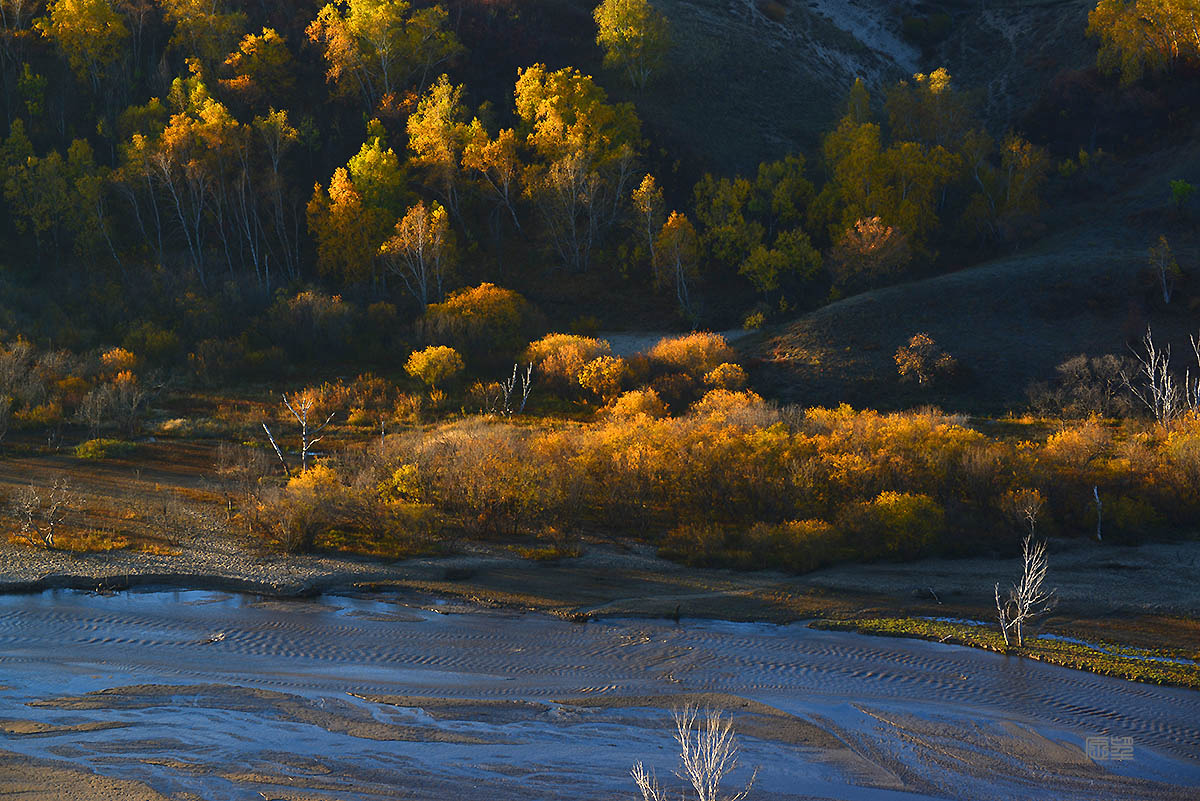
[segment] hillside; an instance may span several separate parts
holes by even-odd
[[[1056,366],[1074,355],[1129,354],[1150,324],[1161,342],[1171,342],[1180,370],[1191,351],[1187,336],[1196,333],[1196,293],[1185,277],[1170,305],[1164,305],[1147,267],[1147,250],[1161,233],[1169,236],[1181,265],[1196,263],[1197,223],[1194,215],[1177,215],[1167,209],[1167,182],[1182,175],[1194,175],[1200,166],[1200,148],[1191,145],[1143,155],[1113,166],[1090,201],[1061,204],[1046,217],[1050,235],[1020,250],[956,272],[899,284],[850,297],[768,330],[745,347],[762,362],[757,376],[761,389],[782,399],[805,404],[849,403],[877,408],[904,408],[934,402],[952,409],[992,413],[1024,406],[1029,383],[1054,378]],[[899,382],[893,357],[897,348],[918,332],[926,332],[963,367],[960,379],[929,389]]]
[[[632,96],[649,127],[674,154],[721,172],[752,169],[759,163],[796,150],[812,152],[839,116],[848,87],[860,76],[874,89],[944,65],[955,77],[957,86],[980,93],[985,120],[1001,130],[1020,112],[1035,102],[1049,81],[1061,70],[1084,68],[1094,61],[1094,45],[1084,37],[1087,13],[1095,4],[1084,0],[1039,0],[1005,3],[888,1],[884,0],[787,0],[780,2],[741,3],[728,0],[663,0],[661,7],[671,21],[674,45],[666,74],[642,97]],[[922,48],[915,33],[941,13],[950,20],[944,34]]]

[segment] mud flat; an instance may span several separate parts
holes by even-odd
[[[918,799],[1191,799],[1200,794],[1200,692],[1146,686],[960,647],[808,629],[805,625],[603,618],[577,623],[548,615],[386,595],[324,596],[315,600],[284,600],[206,591],[97,594],[57,591],[0,598],[0,793],[26,798],[315,799],[611,799],[633,797],[627,769],[641,759],[667,780],[674,765],[669,710],[689,701],[732,711],[743,744],[741,779],[760,766],[755,798]],[[1088,751],[1088,738],[1133,745],[1127,760]]]

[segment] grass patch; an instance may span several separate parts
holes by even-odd
[[[579,558],[582,554],[582,549],[576,545],[561,545],[554,544],[543,546],[521,546],[513,545],[507,547],[523,559],[538,562],[552,562],[567,558]]]
[[[1131,648],[1105,643],[1089,644],[1047,639],[1027,639],[1025,647],[1006,646],[999,632],[991,627],[909,618],[864,618],[845,620],[821,620],[810,624],[813,628],[875,635],[924,639],[972,647],[1010,655],[1022,656],[1056,665],[1147,683],[1200,689],[1200,666],[1160,661],[1164,659],[1179,659],[1178,653]]]
[[[133,453],[137,447],[135,443],[123,440],[104,438],[98,438],[85,441],[77,446],[74,451],[76,457],[80,459],[95,460],[127,456]]]
[[[392,532],[385,532],[333,529],[316,536],[313,545],[313,550],[319,552],[329,552],[365,556],[390,560],[399,560],[437,554],[438,550],[435,543],[425,538],[410,537]]]

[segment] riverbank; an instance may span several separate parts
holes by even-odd
[[[455,599],[471,605],[542,611],[572,620],[599,617],[684,617],[782,623],[805,619],[849,620],[928,617],[991,620],[993,583],[1014,579],[1014,559],[928,559],[903,563],[846,564],[798,576],[769,572],[692,569],[656,557],[650,547],[639,544],[590,543],[579,557],[548,561],[527,560],[500,544],[463,543],[454,555],[391,562],[320,555],[288,555],[244,547],[227,537],[197,535],[166,554],[123,550],[85,555],[0,543],[0,594],[70,588],[103,593],[142,587],[219,590],[286,598],[369,591]],[[1057,588],[1058,608],[1042,623],[1041,632],[1200,659],[1200,585],[1195,580],[1200,559],[1200,541],[1124,547],[1054,540],[1051,547],[1050,583]]]

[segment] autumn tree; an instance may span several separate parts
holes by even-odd
[[[656,236],[665,221],[665,209],[662,191],[652,175],[647,174],[632,194],[632,198],[637,216],[639,228],[645,234],[650,263],[652,268],[654,280],[658,278],[658,264],[655,254],[655,244]]]
[[[953,88],[951,74],[943,67],[928,74],[916,73],[910,81],[901,81],[888,90],[885,101],[892,137],[896,140],[918,142],[927,146],[941,146],[952,151],[957,150],[968,131],[976,125],[969,98]]]
[[[439,5],[413,10],[406,0],[339,0],[324,6],[306,30],[310,40],[322,47],[327,64],[327,79],[343,95],[360,95],[367,113],[373,112],[386,97],[394,98],[411,85],[423,88],[436,67],[460,52],[462,48],[454,34],[446,28],[447,12]]]
[[[296,65],[285,40],[274,28],[264,27],[260,34],[246,34],[236,49],[224,59],[224,68],[231,77],[220,79],[221,86],[237,95],[250,106],[257,107],[271,100],[278,103],[280,98],[290,98],[294,92]]]
[[[416,108],[407,121],[408,142],[413,164],[422,169],[428,177],[429,183],[441,197],[451,214],[458,215],[458,187],[461,170],[460,164],[469,129],[465,121],[465,110],[462,103],[463,86],[453,86],[444,73],[418,101]]]
[[[228,10],[220,0],[161,0],[164,18],[174,26],[169,47],[186,58],[196,59],[207,68],[221,64],[247,31],[248,19],[244,12]]]
[[[597,27],[596,43],[605,49],[604,66],[623,70],[632,86],[643,88],[653,72],[661,68],[670,45],[667,18],[645,0],[604,0],[593,12]]]
[[[658,274],[658,285],[673,285],[680,310],[690,319],[695,316],[690,287],[698,275],[700,248],[700,241],[692,224],[684,214],[673,210],[657,236],[655,251],[659,264]]]
[[[1200,58],[1200,7],[1191,0],[1100,0],[1095,9],[1089,13],[1087,34],[1101,40],[1097,63],[1101,71],[1109,74],[1120,73],[1123,84],[1132,83],[1146,74],[1173,70],[1180,62]]]
[[[550,72],[542,64],[519,71],[515,91],[517,113],[524,124],[526,143],[537,159],[525,168],[525,190],[541,214],[551,246],[564,266],[576,272],[587,271],[593,250],[629,199],[627,185],[632,175],[637,150],[640,144],[640,123],[630,103],[610,104],[604,91],[589,77],[570,67]]]
[[[53,41],[66,58],[71,68],[80,79],[89,83],[94,94],[98,94],[102,83],[113,67],[124,55],[129,33],[123,18],[107,0],[50,0],[47,6],[47,15],[34,24],[43,36]]]
[[[380,254],[389,272],[400,277],[409,291],[424,309],[432,300],[440,301],[444,293],[444,285],[453,255],[453,241],[446,209],[435,202],[427,207],[424,202],[417,202],[395,225],[395,233],[380,246]]]
[[[826,263],[834,288],[840,293],[845,294],[871,288],[887,281],[889,277],[899,274],[912,259],[912,252],[903,233],[891,226],[886,225],[879,217],[858,220],[842,237],[831,251]]]
[[[496,216],[506,210],[510,215],[515,228],[521,228],[515,204],[520,194],[520,183],[523,167],[519,151],[519,139],[514,129],[501,129],[495,137],[490,136],[479,118],[474,118],[465,131],[461,163],[463,169],[475,177],[484,192],[494,198]]]
[[[340,275],[347,280],[362,280],[372,276],[381,244],[387,239],[396,219],[401,216],[407,194],[407,181],[395,150],[386,146],[381,127],[373,123],[371,133],[357,154],[348,161],[347,166],[336,170],[327,190],[317,183],[307,209],[309,228],[317,243],[317,267],[324,274]]]

